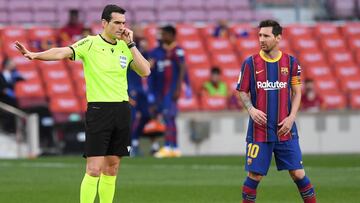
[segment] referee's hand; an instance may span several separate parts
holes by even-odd
[[[119,40],[122,40],[126,42],[126,44],[131,43],[129,42],[133,42],[133,31],[131,31],[131,30],[127,28],[123,28],[121,31],[120,37]]]

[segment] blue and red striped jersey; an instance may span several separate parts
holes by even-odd
[[[185,63],[184,51],[180,46],[175,46],[171,49],[167,50],[160,46],[151,51],[148,57],[154,61],[154,66],[149,77],[149,89],[151,93],[155,96],[155,101],[163,101],[164,97],[168,97],[172,98],[175,92],[179,78],[180,72],[180,65]]]
[[[267,116],[267,126],[263,126],[256,124],[250,116],[249,121],[246,141],[263,142],[273,142],[284,141],[298,138],[298,134],[295,122],[289,133],[283,136],[278,136],[278,131],[280,128],[279,123],[290,114],[291,108],[291,86],[301,84],[300,73],[301,75],[301,68],[295,57],[282,52],[276,59],[271,59],[267,57],[263,51],[250,57],[245,60],[242,66],[239,77],[237,88],[238,91],[242,91],[248,93],[250,92],[251,101],[254,107],[264,112]]]

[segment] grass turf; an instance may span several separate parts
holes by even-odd
[[[244,157],[228,156],[220,156],[218,157],[186,157],[174,159],[128,158],[123,159],[117,183],[117,191],[113,202],[136,203],[241,203],[241,187],[246,174],[243,169]],[[74,203],[79,202],[79,186],[84,173],[85,160],[80,157],[54,157],[40,158],[33,160],[0,160],[0,203]],[[306,155],[303,160],[307,174],[315,187],[319,203],[356,203],[360,201],[360,155],[341,154],[343,155]],[[268,175],[263,180],[258,188],[257,203],[293,203],[302,202],[295,185],[286,171],[277,172],[273,163]]]

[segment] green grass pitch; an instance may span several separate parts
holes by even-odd
[[[136,158],[127,158],[123,159],[117,183],[117,191],[113,202],[128,203],[241,203],[241,187],[246,174],[243,169],[244,160],[243,156],[216,156],[214,157],[187,157],[172,159]],[[40,158],[33,160],[0,160],[0,203],[74,203],[79,202],[79,186],[83,176],[85,160],[80,157],[58,157]],[[341,155],[306,155],[303,160],[307,173],[315,187],[319,203],[360,203],[360,154],[356,155],[343,154]],[[298,203],[302,202],[295,185],[286,171],[279,172],[275,170],[274,161],[267,177],[266,176],[258,187],[257,203]]]

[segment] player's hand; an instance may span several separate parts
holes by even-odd
[[[267,122],[267,117],[265,113],[260,110],[259,110],[254,107],[253,107],[249,110],[249,114],[254,121],[256,123],[262,126],[265,126]]]
[[[131,30],[127,28],[123,28],[121,32],[120,37],[119,39],[125,41],[126,44],[129,44],[127,43],[133,42],[133,31],[131,31]]]
[[[15,47],[18,51],[19,49],[19,52],[27,58],[31,60],[35,59],[36,55],[36,54],[27,50],[20,42],[16,41],[15,43]]]
[[[295,120],[295,117],[293,116],[289,116],[287,117],[278,124],[278,126],[282,126],[281,127],[278,132],[279,137],[280,136],[283,136],[290,132],[291,129]]]

